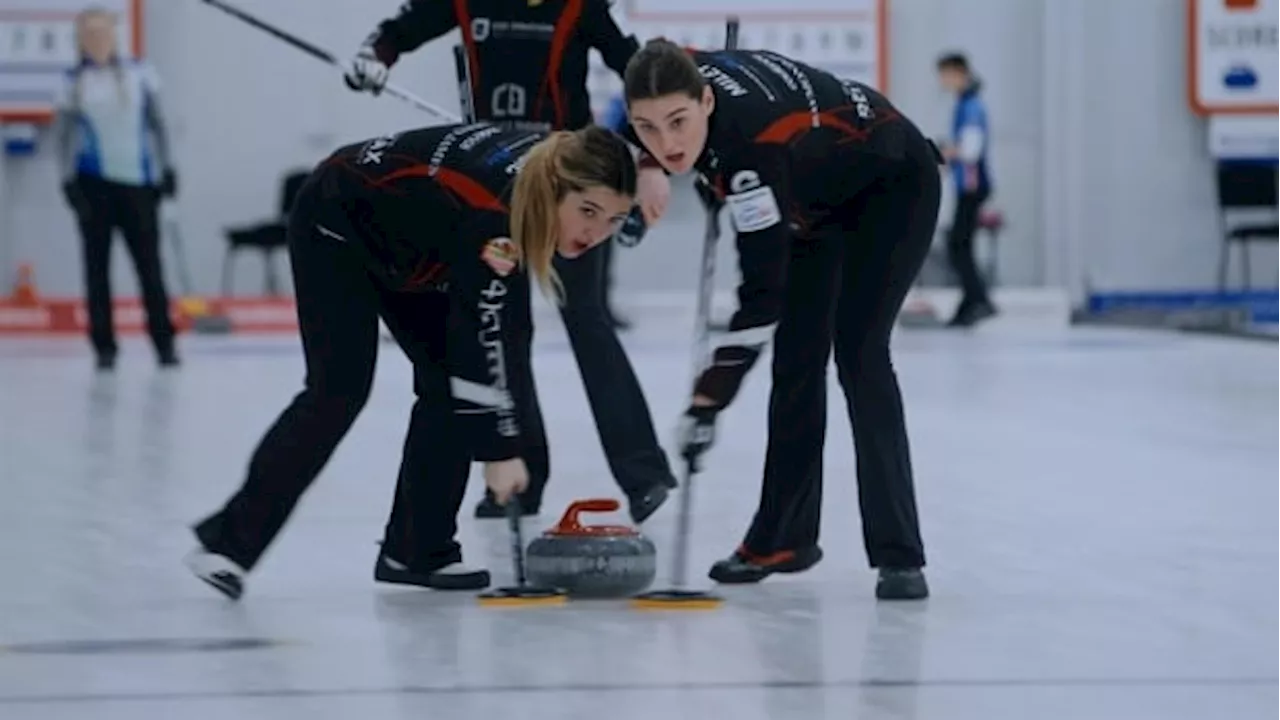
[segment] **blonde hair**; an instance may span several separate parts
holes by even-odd
[[[88,22],[97,19],[103,19],[108,21],[112,24],[113,30],[117,21],[115,13],[102,6],[91,6],[77,13],[75,17],[76,38],[79,52],[84,55],[84,43],[83,39],[84,27]],[[117,87],[118,98],[122,105],[128,102],[128,92],[122,66],[117,62],[112,68]],[[78,108],[81,104],[82,98],[83,74],[77,72],[74,89],[74,105]],[[113,45],[116,38],[113,33]]]
[[[521,262],[526,266],[545,294],[560,302],[564,300],[564,288],[552,264],[559,241],[558,207],[567,194],[601,186],[628,197],[634,197],[636,190],[636,167],[629,148],[623,140],[611,131],[595,126],[589,126],[580,130],[554,132],[531,148],[523,157],[523,164],[515,180],[512,192],[510,225]]]

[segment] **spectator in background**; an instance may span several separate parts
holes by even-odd
[[[161,366],[177,366],[178,360],[160,256],[158,208],[161,197],[175,194],[176,182],[157,96],[159,82],[152,66],[141,60],[124,56],[117,47],[116,17],[106,9],[90,8],[76,16],[75,27],[81,62],[66,72],[65,90],[58,104],[56,143],[60,161],[63,192],[77,219],[82,240],[89,333],[100,371],[113,369],[117,354],[110,283],[110,260],[113,231],[120,229],[136,270],[150,334]]]
[[[950,140],[943,144],[942,151],[949,164],[957,195],[957,200],[947,243],[949,260],[960,281],[962,298],[949,325],[957,327],[969,327],[994,315],[997,311],[990,299],[985,280],[977,268],[974,251],[974,239],[979,221],[981,207],[991,194],[992,184],[988,162],[989,138],[989,122],[985,104],[980,96],[981,83],[974,75],[964,54],[954,53],[941,56],[937,62],[939,81],[943,88],[956,96]]]

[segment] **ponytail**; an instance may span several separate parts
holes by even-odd
[[[602,186],[631,199],[636,195],[637,171],[628,144],[611,131],[595,126],[589,126],[578,131],[555,131],[528,150],[522,158],[522,165],[513,184],[510,217],[512,236],[520,258],[545,294],[560,304],[564,302],[564,288],[553,266],[560,239],[559,208],[567,194]]]
[[[559,201],[563,195],[559,160],[565,148],[574,142],[573,133],[559,130],[534,146],[526,153],[513,187],[510,225],[521,259],[538,283],[544,293],[560,302],[564,295],[563,286],[552,264],[557,245],[558,213]]]

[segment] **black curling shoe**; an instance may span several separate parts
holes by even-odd
[[[670,488],[665,484],[658,483],[643,492],[628,496],[629,508],[630,515],[634,523],[638,525],[642,523],[655,513],[669,498]]]
[[[928,586],[923,573],[920,568],[880,568],[875,593],[878,600],[918,600],[927,598],[929,594]]]
[[[793,551],[781,551],[765,555],[755,555],[741,547],[729,557],[714,564],[709,573],[710,579],[723,584],[748,584],[757,583],[775,573],[789,574],[802,572],[816,565],[824,556],[820,547],[816,545],[804,549]]]
[[[231,600],[239,600],[244,591],[244,578],[246,571],[229,558],[209,551],[202,547],[197,547],[188,553],[183,561],[195,576],[217,590]]]
[[[380,552],[375,567],[374,577],[376,581],[391,584],[410,585],[439,590],[480,590],[488,587],[491,581],[489,571],[482,569],[474,569],[457,562],[430,571],[416,570],[385,555]]]

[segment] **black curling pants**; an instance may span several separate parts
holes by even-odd
[[[816,229],[812,238],[799,238],[793,244],[783,313],[775,335],[768,426],[769,435],[760,504],[742,548],[756,557],[805,548],[818,543],[822,505],[823,451],[827,422],[827,367],[832,348],[853,429],[859,499],[865,547],[872,567],[922,567],[926,561],[919,529],[903,402],[890,354],[890,335],[903,301],[928,252],[936,228],[941,184],[935,167],[922,164],[905,167],[900,175],[881,179],[853,199],[832,222]]]
[[[675,484],[667,457],[657,439],[650,410],[640,384],[611,321],[607,297],[608,267],[613,240],[609,240],[572,261],[556,256],[553,264],[565,288],[565,302],[560,311],[610,469],[621,490],[628,495],[641,494],[658,484]],[[521,371],[512,373],[513,397],[528,415],[538,415],[528,344],[512,343],[525,354],[517,361]],[[548,478],[549,465],[534,466],[548,454],[543,447],[540,454],[530,453],[530,486],[525,495],[525,506],[539,507]],[[542,436],[539,416],[537,436]]]
[[[456,539],[456,514],[463,498],[472,458],[469,442],[454,416],[444,355],[449,308],[448,296],[439,292],[392,293],[370,275],[352,242],[344,242],[315,230],[314,201],[305,187],[297,202],[289,232],[289,246],[306,371],[304,387],[265,434],[252,456],[244,483],[220,511],[197,525],[194,531],[206,549],[227,556],[245,569],[252,569],[288,519],[299,499],[320,473],[366,403],[372,386],[379,343],[379,316],[413,363],[415,400],[409,420],[392,510],[385,532],[383,550],[389,556],[421,572],[429,572],[462,559]]]
[[[990,190],[984,187],[974,191],[961,192],[956,202],[952,224],[947,239],[948,259],[959,280],[962,291],[961,308],[990,303],[986,282],[976,264],[974,243],[982,205],[989,198]]]
[[[113,319],[110,280],[111,247],[114,230],[120,230],[136,271],[140,293],[147,318],[149,333],[156,350],[163,353],[172,350],[175,332],[170,315],[169,299],[165,285],[161,260],[158,215],[159,198],[154,188],[121,184],[82,175],[77,181],[85,200],[84,212],[76,213],[82,241],[87,311],[90,340],[98,356],[113,356],[117,351]]]

